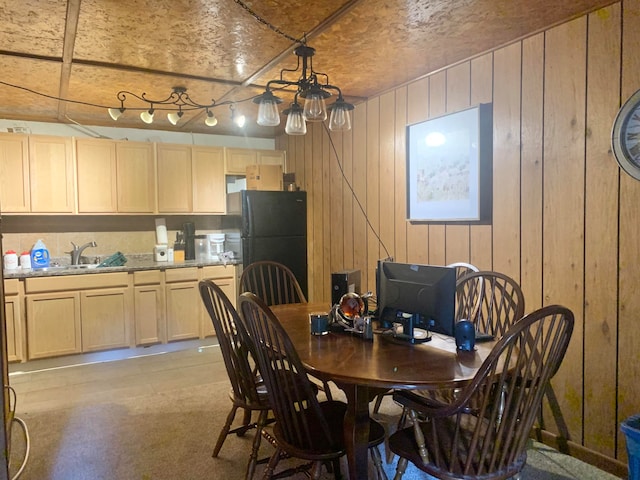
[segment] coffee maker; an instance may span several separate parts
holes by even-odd
[[[183,232],[183,236],[185,244],[185,260],[195,260],[195,227],[194,223],[190,222],[184,223],[182,228]]]

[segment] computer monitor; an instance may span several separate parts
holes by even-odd
[[[400,263],[379,260],[376,273],[377,305],[377,317],[381,328],[390,328],[395,323],[401,323],[403,327],[403,338],[414,343],[413,327],[454,337],[455,333],[455,305],[456,273],[453,267]]]

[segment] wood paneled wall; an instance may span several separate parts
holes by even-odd
[[[640,0],[624,1],[438,72],[356,106],[352,132],[329,135],[322,124],[310,124],[307,136],[277,138],[277,147],[288,151],[289,168],[309,195],[309,243],[310,299],[330,302],[330,273],[352,267],[362,271],[363,290],[375,290],[375,261],[390,255],[397,261],[436,264],[463,261],[505,273],[519,280],[525,293],[527,313],[547,304],[563,304],[574,311],[577,321],[569,352],[553,383],[572,440],[611,458],[626,459],[624,437],[619,430],[619,422],[640,410],[640,295],[634,290],[640,286],[639,254],[640,248],[640,183],[619,170],[610,150],[611,127],[618,108],[640,85]],[[493,224],[478,226],[409,224],[405,219],[405,128],[409,124],[484,102],[493,102]]]

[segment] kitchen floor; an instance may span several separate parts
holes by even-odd
[[[205,375],[209,382],[211,374],[225,376],[224,364],[212,371],[212,352],[218,348],[215,336],[202,340],[191,340],[151,346],[91,353],[30,361],[23,363],[9,364],[9,383],[16,393],[16,413],[60,408],[74,404],[87,404],[98,398],[128,396],[175,388],[177,384],[191,385],[200,383]],[[112,362],[124,359],[146,357],[146,362],[136,362],[133,366],[119,361],[117,367]],[[83,365],[93,365],[92,369],[76,368]],[[165,355],[176,351],[175,355]]]

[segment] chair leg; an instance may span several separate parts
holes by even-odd
[[[234,404],[232,408],[227,417],[226,422],[219,434],[212,456],[213,457],[217,457],[222,446],[230,430],[231,425],[235,417],[236,412],[238,407]]]
[[[251,423],[252,411],[249,409],[244,409],[243,422],[242,424],[246,426],[250,425]]]
[[[257,423],[256,433],[254,437],[251,454],[250,455],[245,478],[247,480],[251,480],[253,477],[258,458],[259,449],[261,442],[262,434],[262,430],[267,421],[268,413],[267,409],[262,411],[260,411],[259,417]]]
[[[329,385],[328,382],[324,381],[323,382],[323,389],[328,401],[332,401],[333,400],[331,390]]]
[[[380,394],[375,397],[375,401],[373,411],[374,414],[377,414],[379,411],[383,398],[384,394]]]
[[[406,458],[400,457],[397,464],[396,473],[393,480],[401,480],[406,470],[408,464],[408,460]]]
[[[275,468],[279,462],[282,452],[280,448],[276,447],[276,449],[269,460],[267,465],[263,474],[263,480],[270,480],[274,473]]]
[[[380,451],[377,445],[374,447],[370,448],[371,456],[372,456],[372,460],[376,469],[377,475],[377,480],[388,480],[386,474],[382,465],[382,460]]]
[[[428,453],[426,447],[424,435],[420,426],[420,422],[417,414],[414,410],[410,410],[409,413],[413,426],[414,434],[420,456],[424,464],[429,463]]]

